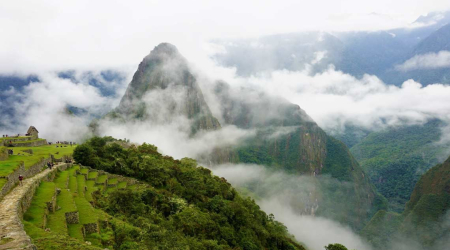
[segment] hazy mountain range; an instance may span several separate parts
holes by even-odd
[[[427,65],[416,65],[416,67],[398,67],[416,56],[421,56],[431,53],[436,53],[449,50],[450,30],[450,13],[431,13],[426,16],[421,16],[408,28],[369,32],[346,32],[342,33],[322,32],[310,32],[274,35],[255,39],[237,40],[214,40],[215,43],[223,47],[214,57],[223,66],[236,67],[238,75],[247,76],[277,70],[301,71],[307,68],[313,72],[320,72],[327,68],[331,63],[336,69],[357,77],[367,74],[376,75],[388,84],[399,85],[411,78],[424,84],[440,82],[449,83],[448,66],[427,67]]]

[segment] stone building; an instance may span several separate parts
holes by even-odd
[[[27,136],[31,136],[33,140],[34,139],[38,139],[39,138],[38,135],[39,132],[38,131],[34,126],[30,126],[27,132]]]

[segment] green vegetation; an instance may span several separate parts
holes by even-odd
[[[77,207],[75,205],[72,195],[69,190],[63,189],[59,195],[57,201],[57,206],[61,208],[48,216],[47,227],[51,229],[51,231],[61,234],[68,234],[66,221],[65,214],[67,212],[72,212],[77,211]]]
[[[94,192],[99,189],[96,187],[95,186],[95,181],[91,180],[87,180],[89,181],[86,181],[87,192],[86,190],[85,195],[86,200],[90,201],[89,202],[93,201],[92,194]]]
[[[259,209],[255,202],[249,198],[244,199],[223,179],[212,175],[210,170],[198,166],[194,160],[185,158],[179,161],[167,156],[159,154],[156,147],[147,144],[137,147],[124,148],[115,143],[107,144],[105,138],[94,138],[76,148],[74,154],[75,160],[81,164],[112,173],[136,178],[151,185],[151,187],[141,184],[128,188],[111,190],[108,196],[103,195],[101,190],[95,191],[93,197],[96,207],[100,208],[109,214],[124,221],[124,226],[113,225],[115,249],[187,249],[305,249],[289,236],[285,227]],[[74,199],[80,212],[80,219],[86,215],[81,214],[77,199],[83,198],[81,193]],[[90,235],[101,242],[102,233],[98,235]],[[142,230],[138,235],[135,228],[141,228]],[[80,179],[78,185],[86,185]],[[84,199],[86,203],[86,207],[91,204]],[[128,248],[122,248],[125,244]],[[90,213],[95,215],[99,213]]]
[[[349,250],[344,246],[340,244],[336,243],[334,244],[330,244],[327,246],[325,246],[325,249],[328,250]]]
[[[423,125],[390,128],[379,132],[375,132],[371,133],[360,142],[351,148],[352,153],[361,165],[379,192],[388,199],[391,211],[399,212],[403,211],[404,207],[410,196],[416,183],[419,179],[421,175],[434,165],[438,163],[439,159],[444,153],[445,148],[436,144],[439,140],[441,136],[441,128],[442,122],[438,120],[433,120]]]
[[[105,247],[111,249],[120,249],[113,244],[117,233],[128,233],[131,229],[137,232],[141,229],[135,228],[128,224],[110,216],[102,211],[93,207],[88,200],[87,195],[97,190],[93,181],[85,181],[85,176],[80,174],[77,176],[76,171],[80,169],[79,166],[75,166],[65,171],[59,172],[53,182],[44,182],[37,190],[31,206],[24,217],[24,223],[27,234],[31,236],[38,249],[55,249],[55,247],[60,247],[60,249],[104,249]],[[69,179],[69,189],[63,188],[58,196],[56,196],[56,204],[58,208],[55,212],[46,212],[47,208],[43,204],[52,197],[51,193],[55,193],[56,187],[63,187]],[[92,223],[98,225],[100,219],[108,221],[109,226],[100,228],[99,233],[83,234],[83,229],[84,225]],[[66,212],[78,212],[80,221],[76,224],[68,224],[66,221]],[[122,240],[123,246],[131,243]],[[92,246],[85,244],[84,241],[90,241]],[[51,231],[43,231],[44,226]],[[88,187],[84,193],[84,185]],[[117,225],[121,225],[118,229],[114,229]],[[119,248],[122,249],[136,249],[134,248]],[[46,225],[43,218],[47,218]],[[135,233],[135,237],[140,233]],[[121,230],[124,228],[128,230]]]
[[[93,179],[97,178],[98,174],[99,173],[95,171],[91,171],[90,173],[89,171],[88,178],[89,179]]]
[[[107,179],[107,175],[100,175],[97,179],[96,183],[105,183]]]
[[[378,212],[364,229],[361,233],[375,246],[381,248],[386,247],[389,242],[396,239],[396,237],[409,237],[422,245],[426,249],[433,249],[433,245],[437,243],[439,239],[445,238],[448,231],[448,225],[445,224],[446,213],[450,208],[450,157],[443,164],[439,164],[431,169],[423,175],[417,183],[405,210],[401,215],[395,213],[383,211]]]
[[[68,171],[65,171],[58,173],[58,175],[54,182],[55,182],[57,188],[63,189],[67,189],[67,186],[69,178],[69,173]]]
[[[0,161],[0,177],[5,177],[14,172],[19,166],[23,162],[26,169],[30,168],[30,167],[39,162],[44,158],[48,158],[53,154],[57,158],[61,157],[65,155],[71,155],[75,147],[57,147],[50,145],[43,145],[45,146],[33,147],[13,147],[9,148],[14,151],[14,155],[9,156],[8,160]],[[7,181],[1,178],[0,178],[0,189]],[[22,151],[32,149],[34,154],[29,154]]]
[[[44,225],[44,215],[47,208],[47,202],[51,201],[53,196],[55,195],[56,191],[55,183],[51,182],[41,182],[39,187],[37,190],[30,207],[24,215],[24,220],[25,220],[33,224],[37,227],[42,228]]]
[[[115,177],[114,179],[110,179],[108,180],[108,184],[112,184],[113,185],[118,183],[118,181]]]
[[[118,189],[122,189],[127,187],[127,183],[125,182],[120,182],[117,187]]]
[[[54,250],[70,249],[73,250],[101,250],[105,248],[101,248],[94,246],[89,246],[78,240],[67,235],[61,234],[54,232],[47,232],[43,229],[37,227],[28,221],[24,221],[24,226],[25,230],[29,236],[33,239],[33,243],[39,248],[37,249]],[[81,233],[81,227],[80,230]],[[83,240],[83,238],[80,239]]]

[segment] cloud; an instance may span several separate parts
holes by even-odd
[[[349,213],[349,211],[340,206],[349,201],[344,197],[336,197],[334,201],[332,196],[327,197],[333,199],[328,201],[330,203],[317,202],[314,197],[321,197],[316,193],[327,192],[322,188],[325,186],[332,186],[334,190],[344,188],[340,182],[334,179],[323,176],[319,178],[304,176],[289,175],[281,171],[269,171],[265,167],[257,165],[241,164],[224,164],[212,168],[213,174],[226,178],[234,187],[245,188],[251,191],[253,197],[256,197],[256,201],[266,213],[274,213],[275,219],[286,225],[290,233],[294,235],[296,239],[306,245],[307,248],[313,250],[323,250],[325,245],[336,243],[341,243],[350,249],[367,250],[372,249],[369,245],[347,226],[334,221],[331,217],[326,218],[322,216],[314,216],[313,208],[318,208],[327,204],[332,204],[340,209],[333,211],[337,214]]]
[[[320,0],[306,3],[292,0],[274,1],[242,1],[234,0],[223,2],[200,0],[192,2],[182,1],[135,1],[127,2],[102,0],[98,1],[77,0],[59,1],[43,0],[37,3],[21,0],[3,2],[0,12],[0,28],[2,35],[0,42],[0,72],[5,73],[18,72],[33,72],[45,70],[87,70],[134,65],[155,46],[161,42],[170,42],[176,44],[182,53],[191,58],[200,52],[198,45],[213,38],[234,37],[252,37],[270,34],[295,32],[309,30],[341,31],[346,30],[373,30],[404,27],[425,12],[450,9],[450,3],[444,0],[432,1],[413,0],[409,1],[404,0],[394,1],[382,0],[369,3],[355,0],[336,1]]]
[[[190,121],[184,117],[179,116],[177,117],[172,117],[171,122],[162,124],[155,124],[143,122],[135,122],[119,123],[111,121],[105,121],[101,122],[100,130],[102,135],[112,136],[116,138],[125,138],[129,139],[133,142],[140,143],[148,143],[156,145],[161,153],[172,156],[176,159],[180,159],[185,157],[198,158],[208,155],[214,150],[218,148],[224,148],[234,146],[247,137],[253,135],[252,131],[243,130],[239,129],[234,126],[226,126],[219,130],[200,133],[190,137],[189,125]],[[205,163],[210,165],[210,161]]]
[[[450,68],[450,51],[443,50],[436,53],[431,53],[415,55],[415,56],[409,59],[402,64],[395,66],[397,70],[406,72],[407,71],[422,69],[427,69]]]
[[[331,65],[326,71],[312,75],[307,70],[300,72],[296,72],[284,70],[272,72],[269,76],[253,76],[247,79],[251,84],[262,87],[266,92],[281,96],[298,105],[303,109],[323,128],[327,130],[336,130],[343,129],[346,124],[352,124],[371,129],[382,128],[386,126],[397,126],[417,124],[422,124],[432,118],[439,118],[450,122],[450,103],[447,98],[450,94],[450,86],[442,84],[432,84],[425,86],[412,80],[406,81],[399,87],[386,84],[374,75],[365,75],[360,79],[336,70]]]
[[[0,101],[3,107],[0,111],[2,112],[2,117],[8,118],[8,123],[3,124],[2,128],[2,134],[8,134],[25,133],[26,129],[31,125],[35,126],[40,132],[40,136],[50,141],[63,140],[71,140],[75,141],[80,140],[89,133],[87,126],[92,119],[107,112],[118,104],[118,99],[123,93],[127,79],[120,82],[110,81],[107,83],[100,73],[96,72],[91,72],[88,74],[78,72],[74,72],[72,79],[65,79],[60,77],[55,73],[40,73],[38,82],[32,82],[20,91],[11,86],[10,90],[1,93],[3,97]],[[109,96],[102,95],[100,89],[94,86],[90,85],[89,81],[93,79],[100,85],[112,85],[115,89],[115,95]],[[73,115],[67,111],[71,108],[78,110],[79,114]],[[10,110],[5,110],[4,107],[9,107]]]

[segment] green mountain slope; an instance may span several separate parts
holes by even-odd
[[[445,146],[437,143],[440,139],[442,122],[438,120],[432,120],[423,125],[390,128],[379,132],[373,132],[351,148],[352,153],[361,165],[380,193],[388,199],[390,204],[390,209],[397,212],[401,212],[409,198],[414,186],[421,174],[439,162],[440,157],[445,153]]]
[[[217,82],[215,88],[215,94],[221,105],[224,118],[224,124],[231,124],[243,129],[250,129],[256,132],[255,136],[251,137],[235,149],[238,162],[260,164],[267,166],[273,169],[280,169],[289,173],[313,176],[327,175],[342,181],[338,186],[334,185],[330,186],[319,181],[320,193],[311,198],[315,202],[307,205],[311,207],[319,206],[318,213],[351,225],[356,228],[361,228],[377,209],[384,206],[384,199],[376,192],[374,187],[348,149],[343,143],[327,135],[299,106],[277,97],[273,97],[250,88],[233,89],[224,82]],[[346,199],[352,205],[345,208],[346,214],[341,213],[342,207],[330,203],[339,202],[336,198],[336,189],[340,191]],[[347,188],[349,183],[353,188]]]
[[[450,157],[444,163],[436,165],[424,174],[417,183],[406,206],[405,210],[402,214],[390,213],[383,211],[379,211],[361,233],[376,246],[381,247],[405,237],[411,241],[415,242],[427,249],[441,249],[443,242],[449,239],[450,233]]]
[[[289,236],[285,227],[264,212],[249,198],[243,199],[226,180],[212,175],[210,170],[198,166],[195,160],[186,158],[178,160],[159,154],[155,146],[145,144],[137,147],[124,148],[115,143],[107,143],[111,138],[100,138],[96,137],[77,147],[74,153],[74,157],[77,162],[90,165],[95,169],[102,170],[135,178],[144,182],[149,186],[135,190],[126,189],[113,191],[106,196],[98,192],[93,193],[94,204],[114,217],[119,217],[127,223],[141,229],[138,242],[134,249],[141,247],[145,249],[256,249],[305,249]]]

